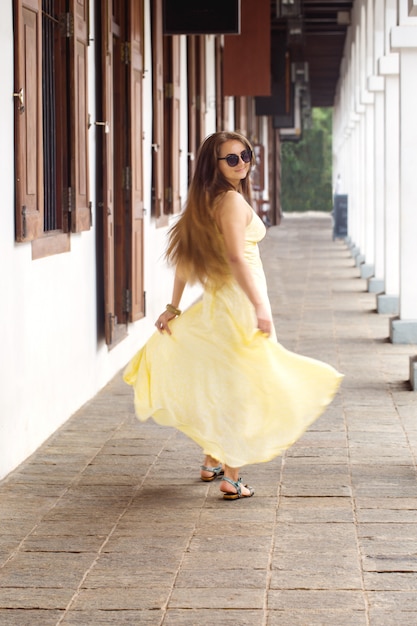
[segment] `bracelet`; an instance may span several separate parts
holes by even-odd
[[[181,310],[180,310],[171,304],[167,304],[166,306],[166,310],[170,313],[175,314],[173,315],[177,316],[181,315]]]

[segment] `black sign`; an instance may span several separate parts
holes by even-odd
[[[348,233],[348,196],[345,194],[337,194],[334,196],[333,219],[333,239],[346,237]]]
[[[185,34],[240,34],[240,0],[163,0],[163,31],[164,35]]]

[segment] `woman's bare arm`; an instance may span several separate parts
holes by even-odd
[[[252,217],[252,210],[241,195],[237,192],[228,192],[218,207],[217,219],[219,227],[223,235],[228,261],[234,277],[255,308],[255,312],[259,329],[269,335],[272,330],[272,321],[269,307],[258,289],[250,268],[244,256],[245,230]]]
[[[177,271],[175,274],[172,295],[171,303],[173,307],[179,309],[181,299],[186,283],[183,279],[181,279]],[[168,334],[172,334],[171,333],[168,322],[173,319],[176,315],[166,309],[158,318],[155,324],[159,332],[163,333],[165,330]]]

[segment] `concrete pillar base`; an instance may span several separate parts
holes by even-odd
[[[414,357],[410,357],[409,362],[410,380],[410,384],[413,391],[417,391],[417,356],[412,356]]]
[[[355,264],[358,268],[359,267],[365,262],[365,256],[361,254],[358,254],[355,258]]]
[[[381,294],[377,296],[377,311],[379,314],[398,315],[399,311],[399,296],[393,296],[385,294]]]
[[[361,278],[366,279],[368,279],[374,276],[375,269],[373,264],[362,263],[361,267],[360,268],[360,274]]]
[[[373,277],[368,280],[368,291],[369,293],[382,294],[384,291],[385,287],[385,283],[383,279],[378,279],[374,277]]]
[[[396,318],[390,319],[390,339],[393,344],[417,344],[417,320],[403,320]]]

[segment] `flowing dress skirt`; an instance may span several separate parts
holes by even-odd
[[[275,337],[268,338],[257,330],[253,307],[237,282],[213,292],[205,291],[202,298],[169,324],[173,335],[155,333],[140,351],[133,358],[125,370],[124,380],[134,388],[135,408],[138,419],[143,421],[151,417],[159,424],[175,427],[195,441],[205,453],[232,467],[271,460],[293,444],[325,409],[335,396],[343,376],[328,364],[290,352],[277,342]],[[266,284],[256,242],[260,236],[260,223],[255,220],[248,228],[247,257],[261,290],[266,290]]]

